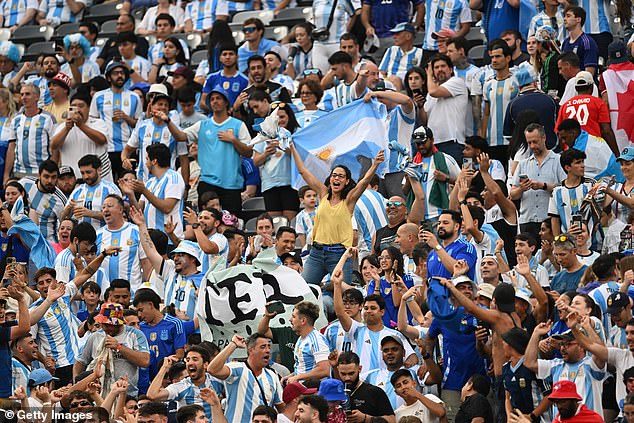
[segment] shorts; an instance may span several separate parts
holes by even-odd
[[[264,199],[265,207],[267,211],[281,212],[286,210],[299,212],[299,201],[298,192],[290,186],[283,186],[281,187],[275,187],[262,192],[262,195]]]

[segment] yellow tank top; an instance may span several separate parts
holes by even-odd
[[[351,247],[353,242],[352,215],[348,209],[345,201],[341,201],[335,206],[332,207],[326,195],[320,201],[315,217],[313,232],[313,241],[318,243],[330,245],[333,244],[341,244],[347,247]]]

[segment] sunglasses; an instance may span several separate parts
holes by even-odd
[[[242,30],[243,33],[251,33],[255,32],[257,28],[255,27],[244,27]]]
[[[288,105],[287,104],[283,102],[274,102],[270,105],[270,109],[271,111],[276,109],[279,108],[283,109],[284,108]]]
[[[404,203],[399,201],[387,201],[386,203],[386,207],[390,207],[394,206],[395,207],[399,207],[403,205],[404,205]]]
[[[555,235],[554,241],[559,242],[565,242],[571,240],[571,239],[569,236],[565,235],[557,235],[556,237]]]
[[[93,405],[89,402],[90,401],[84,400],[79,402],[74,402],[70,403],[70,407],[73,408],[75,408],[81,406],[85,407]]]
[[[303,72],[304,75],[318,75],[322,72],[318,69],[305,69]]]

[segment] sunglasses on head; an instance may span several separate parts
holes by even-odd
[[[555,235],[554,241],[559,242],[565,242],[571,240],[571,239],[569,236],[565,235],[557,235],[556,237]]]
[[[286,103],[282,102],[273,102],[270,106],[270,110],[274,110],[278,108],[280,108],[282,109],[286,107],[287,106]]]
[[[387,201],[386,204],[387,207],[392,207],[392,206],[396,207],[400,207],[400,206],[404,205],[404,203],[399,201]]]

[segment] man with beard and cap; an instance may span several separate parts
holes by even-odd
[[[124,88],[125,84],[129,78],[129,68],[119,62],[112,62],[106,67],[105,76],[110,84],[110,88],[96,93],[92,100],[90,108],[90,116],[104,120],[107,126],[108,150],[115,180],[120,178],[123,171],[121,157],[121,153],[140,117],[142,112],[142,103],[137,94]]]
[[[601,415],[591,410],[584,404],[579,405],[579,402],[583,401],[582,397],[578,394],[578,390],[576,384],[568,380],[564,380],[554,384],[551,395],[547,398],[557,406],[558,414],[552,423],[570,422],[571,423],[600,423],[604,421]]]
[[[424,191],[424,219],[433,223],[437,220],[442,210],[449,207],[449,195],[451,191],[449,185],[455,182],[460,172],[460,168],[455,159],[451,155],[435,149],[435,142],[434,133],[431,128],[424,126],[420,126],[413,131],[412,139],[416,152],[413,158],[413,162],[421,165],[421,176],[420,181]],[[410,190],[410,183],[406,182],[404,190],[407,194]],[[419,220],[411,223],[420,224]],[[408,194],[408,201],[411,195],[412,194]]]
[[[63,212],[67,199],[63,193],[56,185],[59,174],[59,169],[56,163],[52,160],[45,160],[39,166],[39,172],[38,177],[27,176],[21,179],[20,182],[24,188],[28,195],[30,207],[36,211],[39,221],[40,230],[43,236],[51,242],[58,242],[57,233],[57,225],[62,219]]]
[[[60,72],[48,82],[48,90],[53,101],[42,108],[44,110],[54,116],[57,122],[62,122],[66,119],[70,106],[69,98],[71,87],[71,80],[67,74]]]
[[[503,365],[506,360],[504,353],[501,335],[516,327],[521,327],[521,321],[515,310],[515,291],[512,285],[504,283],[500,283],[495,289],[493,293],[493,300],[496,307],[489,310],[480,307],[469,297],[463,294],[451,281],[444,279],[440,283],[448,288],[458,304],[464,307],[465,311],[479,320],[488,323],[492,330],[493,340],[492,350],[493,366],[495,378],[495,388],[498,404],[500,408],[498,412],[503,413],[505,397],[502,376],[502,369]],[[461,260],[456,263],[455,267],[454,276],[464,275],[467,269],[467,263]]]
[[[122,377],[126,377],[128,382],[128,395],[138,396],[138,383],[139,369],[148,367],[150,363],[150,354],[148,344],[144,334],[139,329],[125,325],[122,304],[106,303],[101,305],[100,311],[94,321],[100,323],[102,329],[92,334],[74,365],[73,372],[75,376],[81,374],[93,361],[97,360],[104,348],[108,348],[112,351],[113,361],[113,366],[110,370],[115,381]],[[163,380],[162,376],[159,380]]]
[[[213,208],[208,208],[201,211],[198,215],[192,210],[188,208],[184,213],[185,220],[190,224],[196,237],[196,241],[204,254],[202,261],[202,266],[201,270],[204,275],[212,264],[219,260],[226,262],[227,260],[229,251],[227,238],[218,231],[223,215],[221,211]]]
[[[284,388],[282,398],[284,404],[284,408],[283,412],[278,414],[277,419],[278,423],[293,423],[295,420],[295,414],[297,410],[300,397],[318,392],[316,388],[308,388],[298,382],[287,384]]]
[[[424,106],[424,110],[428,117],[427,124],[434,134],[436,139],[435,144],[439,150],[450,155],[458,162],[462,162],[462,157],[466,132],[466,119],[455,120],[452,116],[466,116],[469,111],[469,93],[465,82],[462,78],[455,76],[451,59],[443,54],[438,54],[431,59],[427,68],[427,86],[428,90],[427,99]]]
[[[576,387],[577,392],[585,393],[583,398],[578,398],[585,406],[603,416],[602,396],[603,384],[608,375],[606,363],[607,353],[605,347],[593,349],[593,355],[588,355],[585,346],[592,348],[593,341],[585,342],[586,338],[576,329],[552,337],[561,342],[560,349],[561,357],[550,360],[538,359],[539,345],[540,339],[550,331],[552,327],[551,321],[544,323],[540,323],[534,330],[525,352],[524,359],[524,366],[530,370],[536,373],[538,379],[545,379],[551,376],[553,385],[561,381],[572,380]],[[567,320],[574,328],[578,325],[573,320]],[[623,350],[624,354],[632,356],[629,351]],[[631,327],[634,335],[634,326]]]
[[[98,156],[90,154],[81,158],[78,163],[82,179],[84,183],[76,187],[70,195],[68,204],[64,210],[64,215],[70,215],[82,222],[88,222],[97,230],[104,225],[102,210],[102,205],[105,198],[110,194],[122,195],[119,189],[114,183],[102,179],[100,175],[101,163]]]
[[[77,179],[75,175],[74,171],[71,167],[67,166],[59,166],[59,174],[56,185],[64,194],[67,197],[72,193],[77,183]]]
[[[143,214],[135,208],[130,208],[130,218],[139,228],[140,242],[149,261],[157,274],[165,284],[164,304],[172,304],[187,315],[189,320],[194,320],[197,297],[204,274],[198,271],[197,267],[201,264],[201,251],[198,245],[192,241],[184,240],[171,253],[173,261],[165,260],[157,251],[147,231],[147,225]]]
[[[226,391],[227,402],[225,410],[227,421],[235,423],[249,423],[254,409],[260,405],[266,405],[282,410],[282,398],[283,394],[282,387],[277,374],[267,367],[271,357],[270,340],[262,334],[256,333],[246,339],[239,335],[234,335],[221,352],[212,360],[207,369],[210,374],[223,381]],[[228,361],[237,348],[248,350],[246,362]]]

